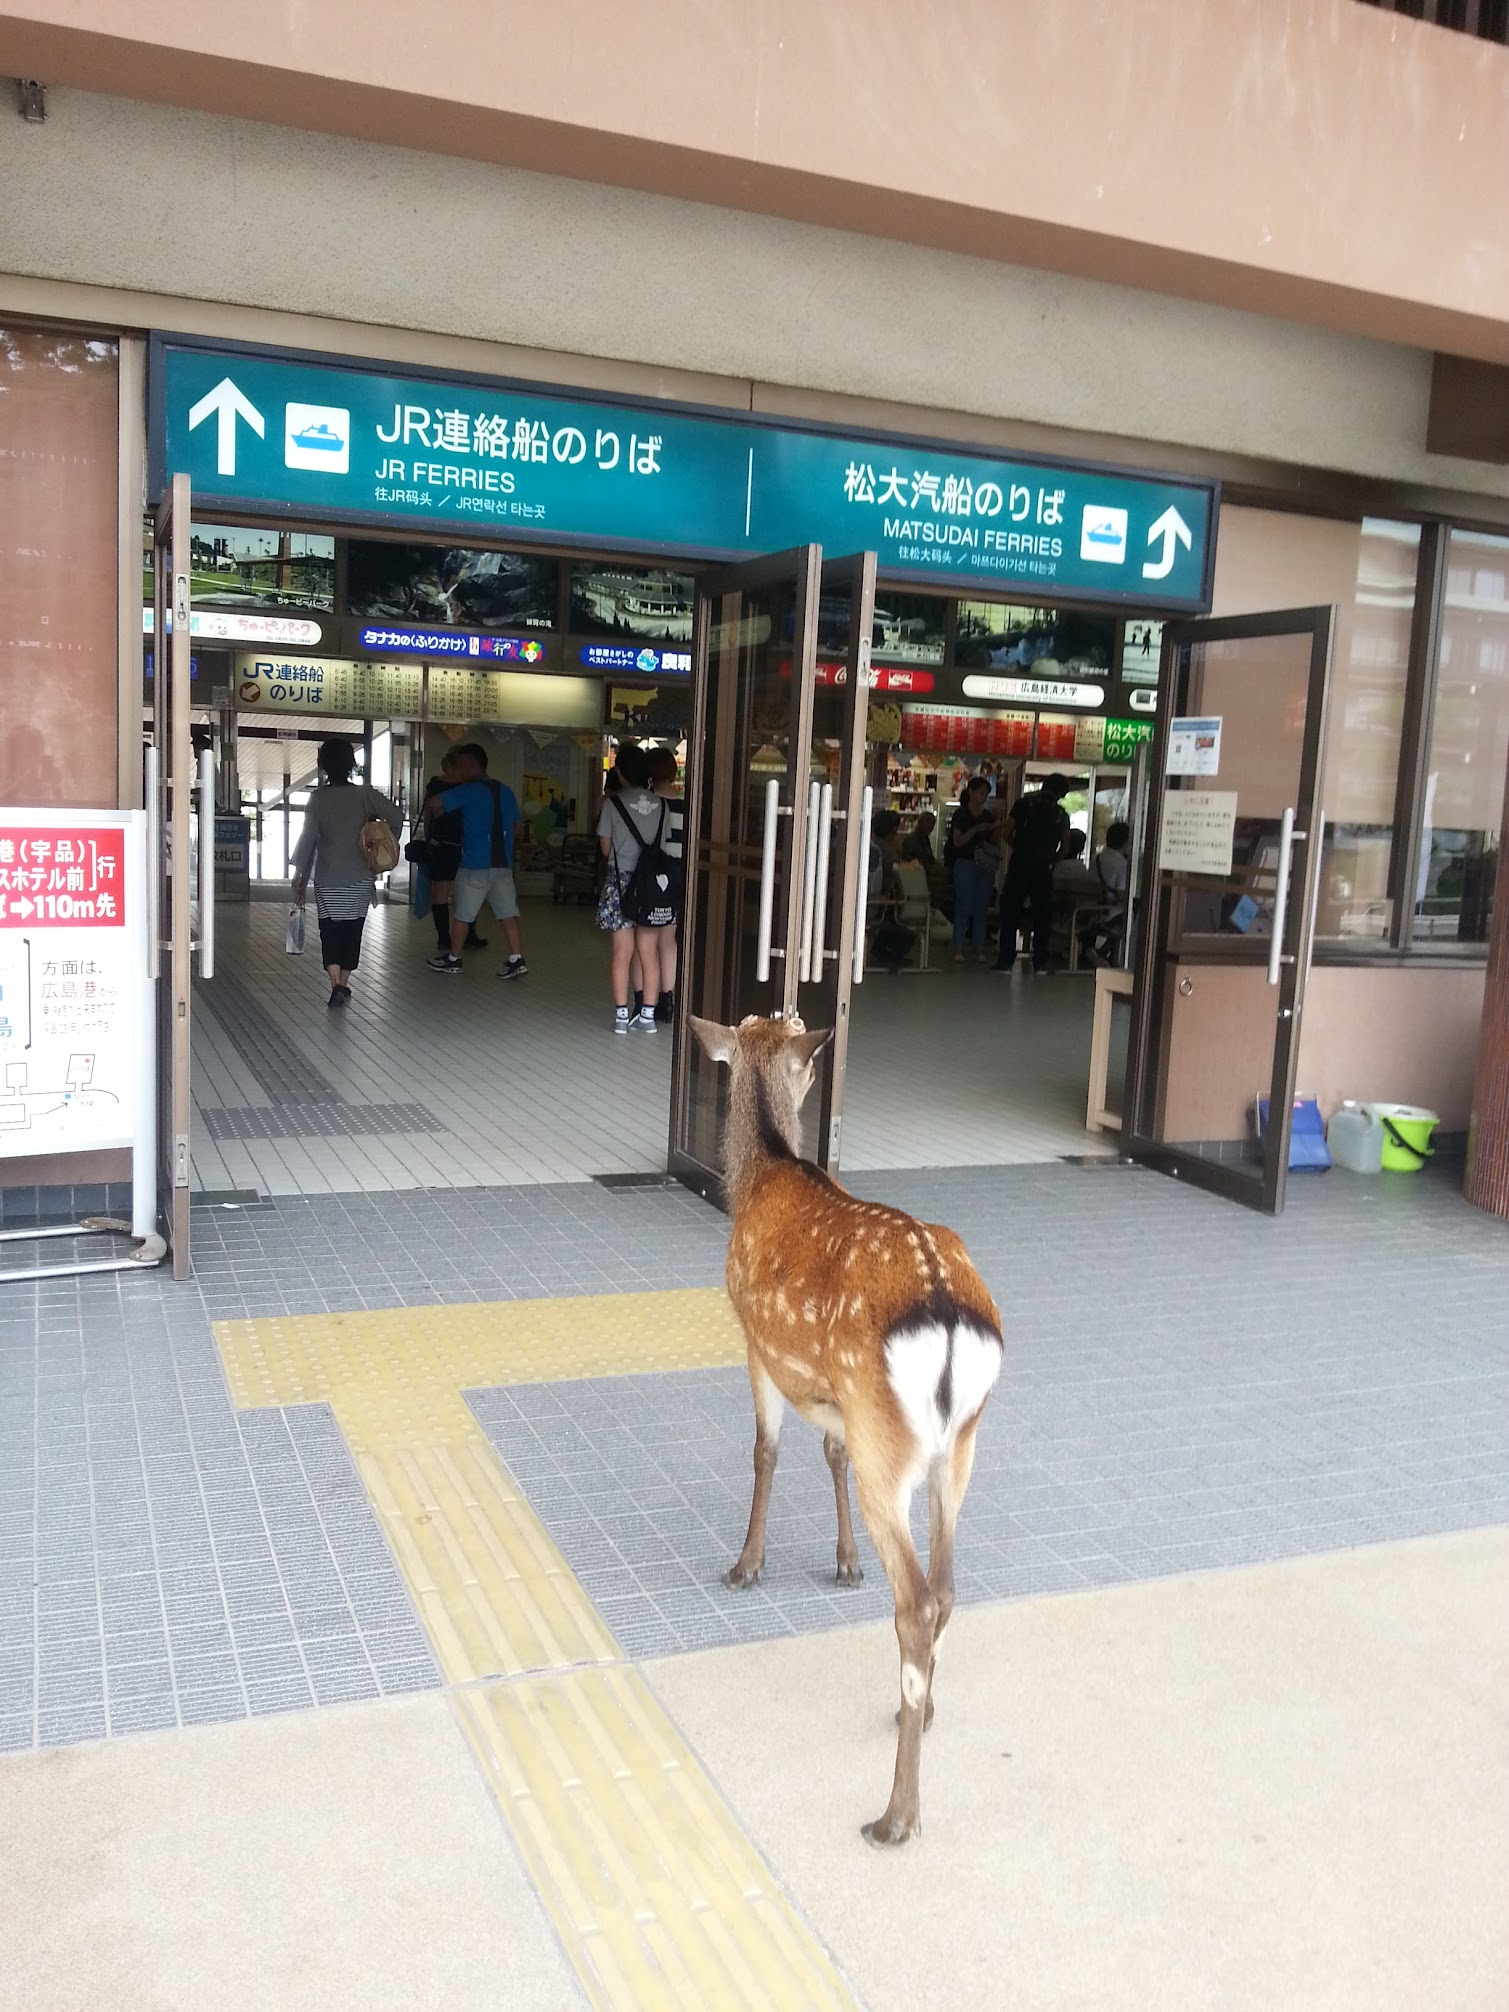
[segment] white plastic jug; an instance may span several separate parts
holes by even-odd
[[[1353,1100],[1346,1100],[1330,1119],[1327,1126],[1327,1140],[1334,1164],[1362,1174],[1375,1175],[1380,1174],[1385,1133],[1381,1119]]]

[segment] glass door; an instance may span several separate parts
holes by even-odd
[[[693,635],[693,715],[689,745],[683,910],[673,1055],[668,1167],[700,1192],[717,1197],[727,1078],[689,1033],[689,1013],[731,1026],[749,1014],[803,1018],[809,1026],[833,1026],[836,1038],[819,1058],[820,1080],[805,1106],[803,1152],[824,1166],[836,1161],[864,834],[864,741],[874,587],[874,555],[823,564],[820,546],[807,546],[699,580]],[[826,646],[819,684],[820,630]]]
[[[1334,609],[1308,608],[1283,613],[1166,624],[1147,814],[1125,1145],[1133,1157],[1272,1214],[1282,1209],[1289,1158],[1301,1019],[1319,882],[1321,809],[1315,798],[1322,767]]]
[[[177,475],[156,506],[154,530],[154,662],[152,722],[146,757],[149,869],[150,956],[155,973],[158,1023],[158,1192],[160,1219],[170,1248],[174,1278],[186,1278],[190,1268],[189,1208],[191,1157],[190,1051],[192,926],[196,876],[191,863],[191,807],[196,778],[191,734],[190,485],[188,476]],[[213,866],[213,840],[202,849]]]

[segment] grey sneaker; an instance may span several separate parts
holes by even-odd
[[[622,1035],[627,1034],[632,1023],[631,1016],[628,1007],[620,1007],[615,1009],[614,1025],[614,1033]]]
[[[639,1030],[652,1033],[659,1032],[653,1008],[646,1006],[631,1020],[630,1025]]]

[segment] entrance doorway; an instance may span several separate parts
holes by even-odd
[[[364,550],[359,565],[388,582],[386,605],[352,594],[358,543],[313,526],[339,556],[304,650],[332,653],[360,710],[278,712],[266,680],[241,704],[263,652],[230,652],[217,701],[213,653],[201,642],[179,705],[171,530],[190,510],[186,482],[164,518],[158,631],[175,635],[150,726],[169,817],[181,723],[195,739],[219,750],[227,827],[215,977],[194,976],[185,960],[193,935],[164,872],[162,942],[188,975],[172,997],[172,1033],[190,1059],[171,1076],[175,1106],[187,1099],[190,1152],[164,1164],[164,1195],[184,1246],[191,1198],[662,1177],[668,1167],[710,1191],[716,1180],[717,1091],[681,1035],[612,1040],[604,945],[591,906],[602,773],[623,738],[673,745],[686,760],[689,871],[681,1005],[725,1020],[749,1011],[795,1012],[838,1031],[810,1117],[812,1156],[844,1170],[1040,1161],[1086,1151],[1084,1105],[1093,985],[1080,963],[1079,917],[1054,942],[1069,982],[1036,987],[1026,974],[954,966],[943,845],[960,783],[987,768],[1001,811],[1053,770],[1068,778],[1067,813],[1091,857],[1136,807],[1134,722],[1040,718],[1019,748],[1022,714],[912,701],[940,675],[1062,656],[1060,694],[1089,666],[1112,686],[1120,644],[1097,644],[1096,620],[975,604],[966,635],[960,604],[876,588],[874,555],[834,562],[813,546],[720,575],[581,555],[527,559],[557,582],[557,603],[532,641],[517,610],[495,623],[465,599],[464,552],[432,567],[449,599],[413,679],[429,701],[397,708],[371,652],[416,634],[392,609],[391,572]],[[559,813],[531,828],[521,885],[529,982],[498,987],[492,944],[456,989],[432,977],[406,866],[387,878],[368,923],[354,1015],[327,1015],[310,959],[285,952],[287,869],[323,733],[356,743],[361,774],[414,817],[444,745],[481,734],[534,818],[525,776],[555,765]],[[500,662],[545,663],[532,682],[553,707],[580,672],[596,668],[590,720],[522,708],[500,729],[478,705],[438,703],[457,646]],[[930,809],[935,870],[909,901],[876,896],[876,856],[914,833]],[[205,630],[234,632],[218,582],[204,578],[196,526],[186,573],[209,602]],[[878,925],[894,920],[907,947],[889,958]]]

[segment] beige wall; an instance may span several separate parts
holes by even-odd
[[[1487,210],[1509,181],[1509,61],[1501,50],[1344,0],[1058,0],[1036,6],[988,0],[760,0],[657,0],[653,11],[609,0],[428,0],[424,10],[339,0],[279,9],[241,0],[14,0],[0,8],[6,68],[51,81],[291,123],[562,173],[1215,300],[1476,356],[1509,358],[1509,248]]]
[[[1316,1096],[1328,1116],[1344,1098],[1415,1103],[1439,1112],[1444,1130],[1464,1131],[1468,1121],[1483,1004],[1485,969],[1480,965],[1453,969],[1317,967],[1310,972],[1304,1005],[1297,1083],[1298,1092]]]
[[[1426,454],[1429,354],[1240,312],[872,238],[426,153],[59,90],[42,126],[0,117],[0,271],[117,290],[100,308],[171,327],[203,319],[177,301],[239,304],[230,327],[251,338],[325,346],[340,341],[482,369],[562,376],[594,381],[627,364],[640,390],[885,423],[996,439],[1025,422],[1049,435],[1116,435],[1126,459],[1169,459],[1171,447],[1509,498],[1509,470]],[[19,302],[47,313],[51,289],[0,280],[0,308]]]

